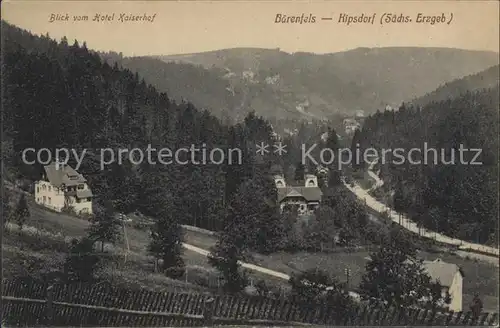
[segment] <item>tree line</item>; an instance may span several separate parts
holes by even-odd
[[[498,120],[499,92],[497,87],[472,92],[467,91],[458,96],[442,101],[429,103],[423,107],[410,104],[402,104],[399,110],[378,112],[367,118],[361,131],[357,131],[353,138],[352,144],[353,150],[357,144],[362,152],[370,147],[380,150],[402,148],[407,152],[411,149],[419,149],[412,154],[414,162],[420,160],[422,164],[410,164],[407,159],[401,166],[392,162],[395,158],[389,152],[384,163],[379,162],[375,168],[385,183],[380,191],[397,211],[408,215],[421,226],[433,230],[458,238],[478,243],[496,244],[498,240],[498,161]],[[462,163],[460,157],[460,147],[467,149],[481,149],[479,156],[475,158],[477,151],[464,152]],[[356,169],[361,170],[367,167],[366,163],[357,163]],[[474,160],[482,165],[469,165]],[[437,149],[436,153],[428,149]]]

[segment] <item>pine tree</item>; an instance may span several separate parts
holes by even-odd
[[[99,256],[94,253],[94,241],[88,238],[83,238],[82,240],[72,239],[70,250],[66,258],[64,266],[66,276],[69,281],[88,282],[92,281],[96,273],[102,264]]]
[[[267,171],[259,171],[256,175],[250,182],[255,192],[254,196],[259,203],[257,206],[261,213],[255,217],[254,226],[256,229],[256,236],[254,245],[250,245],[252,249],[264,254],[269,254],[275,252],[283,245],[284,237],[284,226],[281,219],[278,201],[277,189],[274,182]],[[246,209],[240,209],[243,211]]]
[[[66,47],[68,46],[68,40],[66,36],[63,36],[61,39],[61,46]]]
[[[333,159],[332,164],[329,165],[329,176],[328,185],[329,187],[336,186],[341,184],[341,169],[339,166],[339,159],[336,157],[339,156],[339,142],[337,134],[334,129],[329,129],[328,133],[328,137],[326,143],[326,147],[331,150],[333,155]]]
[[[149,253],[157,259],[162,260],[162,268],[164,272],[174,278],[182,275],[184,268],[184,262],[182,258],[182,246],[183,234],[182,227],[172,218],[170,213],[165,213],[165,216],[157,218],[154,226],[151,232],[151,241],[148,248]]]
[[[115,215],[114,209],[110,201],[104,201],[102,205],[97,207],[97,211],[96,212],[91,220],[91,225],[89,229],[89,238],[94,241],[99,241],[101,244],[101,252],[104,252],[104,247],[105,243],[115,244],[116,242],[120,240],[123,227],[123,222],[118,218]]]
[[[15,220],[20,230],[22,229],[26,221],[30,216],[30,212],[28,206],[26,198],[24,193],[23,193],[20,198],[15,210],[14,214]]]
[[[400,179],[396,185],[396,188],[394,192],[393,200],[394,210],[399,214],[400,220],[400,225],[401,223],[401,214],[408,210],[407,209],[404,202],[405,200],[404,195],[404,191],[403,186],[401,181]]]
[[[297,181],[304,181],[305,177],[305,165],[302,163],[298,163],[295,170],[294,180]]]
[[[172,277],[177,277],[183,274],[184,270],[184,263],[182,256],[183,231],[178,221],[177,201],[170,195],[162,193],[158,195],[161,199],[152,199],[157,203],[153,208],[155,223],[151,230],[151,240],[148,249],[149,254],[155,257],[157,264],[159,260],[163,261],[161,267],[164,273]]]
[[[304,237],[308,239],[308,244],[313,246],[318,250],[322,251],[325,249],[331,249],[335,247],[335,242],[337,233],[337,229],[334,222],[335,213],[331,207],[325,206],[320,206],[313,221],[313,223],[308,230],[308,235]]]
[[[109,173],[107,175],[107,180],[109,183],[110,190],[108,192],[112,201],[112,205],[115,210],[121,213],[125,213],[126,214],[132,211],[136,204],[139,185],[139,180],[136,173],[131,165],[127,163],[121,165],[117,163],[113,163],[110,167]]]
[[[254,241],[256,236],[256,228],[250,230],[250,226],[259,218],[252,206],[262,204],[256,204],[251,182],[249,181],[241,185],[237,193],[234,197],[229,207],[228,214],[224,221],[224,228],[219,234],[219,238],[216,244],[211,250],[209,257],[209,263],[219,271],[223,275],[225,282],[225,288],[228,292],[235,293],[240,291],[246,286],[247,282],[245,273],[241,271],[238,261],[243,261],[248,258],[251,246],[255,245]]]
[[[212,249],[208,259],[209,263],[221,273],[224,279],[224,289],[230,293],[239,293],[248,283],[248,279],[246,273],[240,270],[240,264],[237,262],[244,260],[247,256],[247,251],[244,242],[244,236],[230,231],[232,225],[226,228],[220,235],[216,244]]]

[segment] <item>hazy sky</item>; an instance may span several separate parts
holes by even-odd
[[[87,42],[87,46],[92,49],[121,51],[126,55],[169,54],[199,52],[224,48],[245,47],[279,48],[288,52],[303,51],[320,53],[337,52],[359,47],[410,46],[451,47],[480,50],[499,51],[499,3],[495,1],[349,1],[268,2],[246,1],[183,2],[137,1],[14,1],[2,1],[3,20],[38,34],[49,32],[51,37],[58,39],[66,35],[71,43],[74,39]],[[275,24],[276,14],[295,16],[303,14],[316,16],[316,24]],[[375,24],[346,25],[337,22],[341,13],[356,15],[376,15]],[[445,15],[448,21],[453,13],[452,23],[431,25],[415,23],[418,13],[426,15]],[[410,15],[412,23],[380,24],[380,17],[385,13]],[[153,22],[118,22],[121,13],[139,15],[156,15]],[[97,14],[115,14],[114,22],[95,22],[91,20]],[[48,22],[51,14],[69,15],[69,22]],[[89,21],[73,22],[73,15],[89,15]],[[321,17],[332,17],[332,20],[321,20]]]

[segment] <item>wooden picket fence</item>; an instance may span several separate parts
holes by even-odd
[[[374,308],[363,305],[357,308],[349,315],[338,316],[333,309],[318,305],[293,303],[285,300],[256,297],[180,293],[172,292],[164,293],[146,290],[131,290],[112,288],[102,285],[92,285],[80,284],[48,286],[40,283],[3,281],[2,309],[3,313],[2,325],[15,326],[37,325],[68,326],[140,326],[144,327],[165,326],[253,325],[343,325],[357,326],[362,325],[387,325],[422,326],[433,325],[462,326],[466,325],[493,326],[498,324],[498,314],[483,314],[476,318],[470,313],[437,313],[429,310],[411,309]]]

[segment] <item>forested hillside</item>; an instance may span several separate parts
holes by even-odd
[[[410,215],[425,227],[466,240],[483,243],[496,243],[498,239],[498,131],[499,88],[496,87],[463,93],[445,101],[431,102],[421,108],[403,105],[396,111],[378,112],[367,119],[361,132],[355,135],[353,143],[360,143],[363,148],[371,147],[391,149],[403,148],[405,156],[411,148],[419,148],[421,152],[413,152],[413,161],[422,160],[422,165],[410,164],[407,156],[405,163],[400,165],[391,162],[400,160],[389,154],[385,158],[386,163],[381,165],[380,177],[385,181],[384,189],[387,196],[394,192],[390,198],[396,210]],[[459,153],[460,145],[467,149],[482,149],[481,153],[474,161],[483,163],[479,165],[466,164],[473,160],[477,152],[465,152],[462,161]],[[431,148],[437,149],[437,163],[433,152]],[[435,95],[428,98],[442,99],[441,95]],[[424,160],[425,149],[427,149],[427,161]],[[446,87],[442,89],[447,94],[450,89]],[[460,84],[457,80],[454,85]]]
[[[126,213],[138,211],[154,219],[156,225],[152,230],[150,250],[156,256],[179,250],[180,231],[176,228],[179,223],[225,232],[238,239],[228,247],[241,247],[260,252],[271,252],[284,247],[297,249],[317,248],[331,240],[331,234],[316,235],[316,229],[325,230],[324,225],[329,225],[340,234],[342,243],[355,245],[367,243],[366,213],[355,197],[340,186],[339,174],[334,174],[332,189],[325,195],[323,215],[318,224],[311,224],[311,233],[304,233],[306,241],[296,241],[296,224],[285,227],[285,223],[297,219],[292,212],[285,221],[278,212],[277,193],[271,174],[281,172],[294,179],[298,165],[301,140],[319,142],[325,125],[302,124],[297,134],[285,140],[287,154],[280,158],[271,151],[276,140],[270,123],[252,113],[247,114],[241,123],[227,126],[207,111],[200,111],[189,103],[178,104],[146,83],[137,75],[116,65],[110,66],[86,47],[85,43],[52,40],[47,36],[39,37],[4,23],[5,38],[4,69],[5,100],[3,153],[5,164],[2,178],[8,180],[26,180],[31,184],[40,178],[43,165],[23,163],[21,155],[26,148],[55,150],[62,147],[80,152],[86,149],[87,153],[79,170],[87,179],[95,197],[96,219],[107,221],[117,212]],[[157,164],[150,164],[145,156],[139,165],[138,158],[124,155],[122,164],[113,163],[100,169],[100,149],[109,148],[113,150],[139,148],[145,152],[149,145],[152,149],[169,148],[172,152],[193,145],[198,148],[204,147],[208,152],[215,147],[226,151],[226,157],[220,164],[200,163],[203,159],[201,152],[193,157],[183,152],[178,161],[168,164],[161,164],[153,151],[152,160]],[[329,139],[323,142],[334,150],[339,147],[336,132],[329,130]],[[263,142],[269,145],[265,158],[256,154],[255,146]],[[227,151],[232,149],[241,150],[241,163],[237,155],[230,163]],[[33,153],[29,153],[26,161],[47,160],[46,156],[36,159]],[[302,172],[315,172],[316,166],[312,165],[307,168],[302,167]],[[175,267],[176,261],[163,258],[164,263]],[[75,166],[75,158],[71,157],[69,164]],[[321,147],[313,153],[316,158]]]
[[[209,277],[217,278],[217,292],[228,292],[236,295],[243,291],[267,296],[276,282],[271,279],[253,284],[241,267],[241,262],[264,265],[252,279],[276,270],[274,277],[290,274],[290,292],[279,293],[280,300],[294,300],[306,304],[322,304],[343,315],[356,307],[347,291],[358,290],[364,300],[375,300],[400,307],[419,306],[435,309],[441,297],[441,287],[423,271],[415,250],[433,250],[436,245],[429,245],[394,225],[390,226],[368,214],[361,201],[343,186],[339,165],[325,162],[319,177],[323,194],[319,208],[308,215],[299,216],[296,206],[287,206],[280,212],[276,187],[271,178],[272,173],[284,173],[287,181],[304,183],[305,172],[317,173],[318,165],[311,160],[304,166],[300,161],[302,144],[319,144],[310,155],[318,159],[324,146],[335,152],[346,145],[346,139],[338,137],[333,124],[319,120],[310,123],[276,120],[274,128],[267,120],[251,111],[236,125],[218,118],[211,112],[189,102],[179,101],[146,82],[141,75],[121,66],[121,59],[109,64],[82,41],[53,40],[48,36],[37,36],[2,21],[3,43],[2,81],[3,91],[2,180],[32,187],[42,171],[39,162],[48,159],[29,152],[26,161],[36,161],[33,165],[22,161],[23,150],[30,148],[35,150],[66,148],[85,156],[78,171],[84,175],[93,193],[93,213],[76,219],[70,204],[65,204],[62,215],[34,203],[33,196],[12,183],[2,197],[3,230],[9,232],[10,246],[21,243],[11,254],[11,276],[25,275],[48,282],[56,278],[67,282],[114,283],[107,270],[123,275],[128,286],[139,280],[156,280],[160,273],[174,279],[188,279],[211,290]],[[366,147],[417,147],[427,138],[436,147],[456,147],[459,143],[484,149],[483,166],[445,167],[385,166],[382,173],[387,185],[397,189],[398,209],[420,217],[423,225],[434,226],[463,238],[485,240],[494,238],[496,218],[496,159],[498,126],[494,120],[498,106],[498,89],[463,96],[447,102],[432,103],[421,110],[401,108],[399,112],[378,113],[366,120],[365,129],[354,137]],[[181,148],[221,149],[225,156],[216,165],[202,153],[182,152],[169,163],[161,163],[154,151],[147,157],[130,156],[131,150],[166,149],[174,153]],[[102,148],[114,151],[127,150],[120,163],[102,165]],[[273,129],[294,129],[290,136],[279,140],[286,145],[286,154],[280,157],[274,152],[278,137]],[[223,87],[214,76],[201,74],[194,66],[184,66],[189,79],[212,80],[216,89]],[[28,255],[38,264],[42,249],[50,260],[58,252],[59,262],[44,261],[43,266],[51,269],[39,273],[31,263],[24,260]],[[42,228],[52,226],[57,233],[57,247],[40,233]],[[187,83],[183,76],[165,68],[159,76],[182,83]],[[217,231],[216,235],[191,233],[198,229],[182,229],[180,223]],[[256,153],[256,144],[267,144],[265,157]],[[193,245],[209,252],[206,259],[204,251],[182,252]],[[34,228],[37,239],[26,239],[28,228]],[[367,251],[356,252],[359,246],[374,250],[367,261]],[[203,92],[204,84],[187,85]],[[123,255],[118,240],[124,237]],[[14,209],[10,200],[19,195]],[[351,266],[355,280],[349,284]],[[69,243],[61,237],[77,237]],[[327,94],[330,85],[320,85]],[[218,272],[203,269],[208,264]],[[217,101],[211,96],[200,101]],[[74,155],[68,164],[75,167]],[[119,271],[127,267],[127,276]]]
[[[225,49],[208,52],[158,57],[166,62],[185,63],[201,66],[210,71],[224,70],[224,79],[235,85],[260,90],[256,93],[250,93],[253,105],[259,105],[273,115],[288,115],[295,111],[324,117],[337,112],[352,113],[359,109],[372,113],[388,104],[394,106],[432,91],[448,81],[478,72],[498,63],[498,53],[441,48],[395,47],[385,48],[361,48],[330,54],[318,54],[299,52],[290,54],[276,49],[243,48]],[[279,107],[274,106],[267,95],[272,95]],[[288,113],[280,113],[285,108]],[[148,79],[150,75],[143,75]]]
[[[137,72],[149,83],[177,100],[188,99],[197,107],[209,110],[218,116],[239,120],[252,111],[267,118],[271,117],[296,119],[327,118],[334,114],[352,114],[359,109],[372,113],[388,104],[392,106],[425,94],[454,79],[478,72],[498,63],[498,55],[494,53],[454,49],[410,48],[382,48],[378,49],[360,48],[344,52],[329,54],[295,53],[291,54],[274,49],[239,48],[192,54],[154,57],[125,57],[113,52],[99,54],[112,65],[114,61],[133,72]]]
[[[226,69],[214,67],[207,69],[202,66],[189,63],[164,62],[159,59],[148,57],[121,57],[111,53],[100,53],[101,57],[110,63],[117,63],[125,68],[138,73],[159,90],[169,93],[176,100],[188,99],[198,107],[209,110],[214,114],[226,121],[240,121],[250,112],[254,111],[258,114],[266,117],[291,118],[299,119],[314,117],[316,116],[304,110],[300,111],[295,108],[304,101],[305,97],[297,97],[291,93],[282,93],[275,87],[262,81],[264,83],[257,83],[249,79],[242,79],[238,76],[231,76]]]
[[[226,126],[208,112],[199,110],[189,103],[178,104],[170,100],[167,94],[158,92],[130,71],[103,63],[98,55],[89,51],[84,43],[63,41],[57,42],[47,37],[36,37],[25,31],[2,22],[4,37],[3,81],[5,86],[4,101],[4,158],[6,166],[2,176],[9,179],[26,178],[32,181],[40,177],[41,165],[23,165],[20,154],[26,148],[47,148],[51,150],[62,147],[88,151],[80,171],[86,176],[95,195],[102,199],[112,199],[115,210],[127,213],[136,209],[153,216],[163,212],[167,203],[176,205],[168,211],[176,211],[180,223],[192,224],[216,230],[223,216],[225,204],[230,201],[242,180],[261,177],[267,168],[255,165],[255,152],[249,152],[247,145],[270,139],[271,130],[268,122],[250,113],[243,123],[235,126]],[[148,165],[146,159],[142,165],[132,165],[126,157],[123,165],[109,165],[102,172],[99,168],[98,149],[109,147],[116,151],[120,148],[130,149],[137,147],[145,150],[148,144],[157,149],[167,147],[173,150],[193,144],[199,148],[203,143],[209,151],[214,147],[242,149],[242,165]],[[31,153],[27,160],[34,159]]]
[[[468,91],[476,91],[482,89],[492,88],[497,86],[499,84],[500,66],[496,65],[478,73],[470,75],[464,78],[454,80],[444,84],[434,91],[416,99],[411,102],[415,105],[424,105],[433,101],[443,101],[448,99],[457,97]]]

